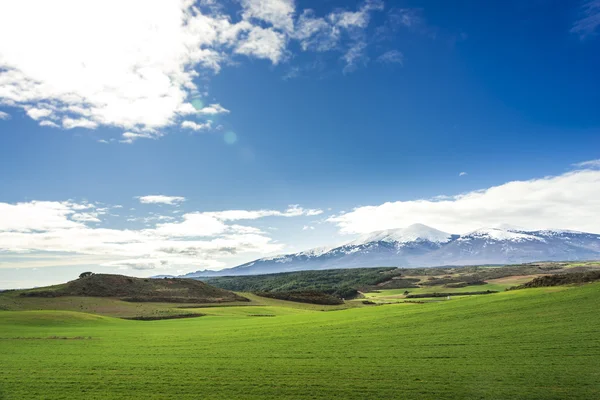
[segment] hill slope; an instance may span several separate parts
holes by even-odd
[[[192,303],[211,303],[241,301],[246,301],[246,299],[232,292],[212,286],[200,281],[188,279],[174,278],[163,279],[137,278],[120,275],[102,274],[96,274],[86,277],[71,281],[61,285],[18,291],[20,296],[27,297],[52,297],[71,296],[104,297],[120,298],[122,300],[138,302],[169,302]]]
[[[600,283],[578,287],[528,289],[422,304],[405,304],[358,308],[339,312],[272,313],[276,317],[222,316],[152,322],[125,321],[108,318],[90,321],[75,319],[74,313],[54,312],[42,321],[43,312],[0,312],[2,368],[0,398],[13,399],[57,398],[66,399],[156,399],[163,398],[196,399],[204,393],[212,399],[443,399],[600,399],[599,358],[600,354],[599,325]],[[234,307],[216,308],[225,311]]]

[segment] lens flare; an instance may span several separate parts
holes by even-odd
[[[229,131],[224,134],[224,140],[226,144],[232,145],[236,143],[237,141],[237,137],[236,133],[232,131]]]
[[[204,108],[204,104],[201,99],[193,99],[191,102],[192,106],[197,110],[202,110],[200,109]]]

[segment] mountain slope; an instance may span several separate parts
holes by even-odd
[[[461,236],[451,234],[420,224],[415,224],[405,228],[372,232],[344,245],[328,249],[322,248],[296,253],[258,259],[233,268],[219,271],[199,271],[183,276],[188,277],[265,274],[270,273],[306,270],[390,266],[407,267],[420,267],[448,265],[505,264],[539,261],[567,261],[600,259],[600,234],[563,230],[546,230],[528,231],[517,228],[482,228]]]

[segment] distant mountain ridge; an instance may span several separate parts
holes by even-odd
[[[563,230],[536,230],[530,231],[517,228],[481,228],[464,235],[450,234],[422,224],[415,224],[405,228],[384,230],[370,233],[343,245],[330,248],[319,248],[301,252],[257,259],[239,266],[219,271],[197,271],[181,276],[187,278],[234,275],[248,275],[306,270],[389,266],[406,267],[423,267],[448,265],[509,264],[539,261],[568,261],[600,259],[600,234]]]

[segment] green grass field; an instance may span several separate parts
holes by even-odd
[[[238,399],[277,399],[281,398],[342,399],[598,399],[600,393],[600,284],[589,284],[584,286],[519,290],[483,296],[457,297],[449,301],[420,304],[395,304],[322,312],[309,305],[297,305],[275,300],[259,305],[200,308],[207,316],[189,319],[156,321],[131,321],[91,314],[65,311],[0,311],[0,399]]]

